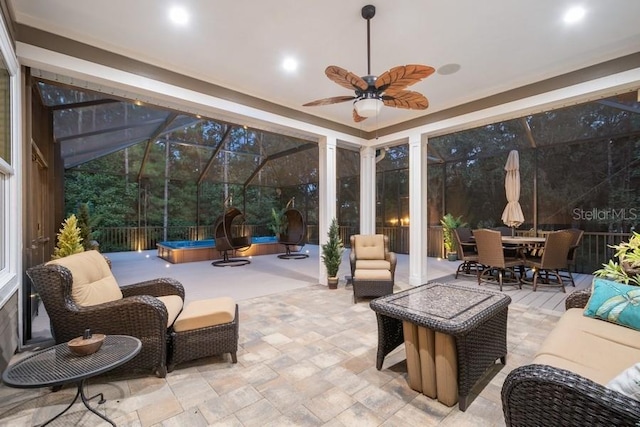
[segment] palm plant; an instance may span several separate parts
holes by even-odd
[[[453,234],[453,230],[466,224],[462,222],[462,216],[454,217],[452,214],[448,213],[443,216],[440,222],[443,228],[443,236],[444,244],[447,254],[450,253],[455,252],[456,244],[455,239]]]

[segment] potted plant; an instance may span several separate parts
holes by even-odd
[[[603,264],[603,268],[594,272],[595,277],[601,277],[626,284],[640,286],[640,233],[634,232],[629,241],[621,243],[617,245],[610,245],[609,247],[615,249],[615,256],[619,261],[610,260],[608,264]]]
[[[287,218],[284,214],[285,210],[277,210],[273,207],[271,210],[271,220],[268,225],[269,229],[276,237],[279,241],[280,236],[286,234],[288,224],[287,223]]]
[[[339,226],[336,218],[334,218],[331,223],[328,233],[328,242],[322,245],[322,253],[321,258],[327,270],[328,280],[328,285],[329,289],[337,289],[338,281],[338,272],[341,262],[344,249],[343,243],[339,234]]]
[[[84,248],[82,244],[81,230],[78,226],[75,214],[72,214],[64,220],[62,227],[57,235],[57,243],[53,254],[52,259],[59,259],[76,253],[83,252]]]
[[[464,225],[462,221],[461,216],[455,217],[448,212],[440,221],[443,228],[443,237],[447,260],[452,261],[457,261],[457,253],[456,246],[457,246],[453,232],[454,229]]]

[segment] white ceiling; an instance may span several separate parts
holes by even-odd
[[[15,21],[117,53],[278,104],[367,131],[384,127],[640,51],[640,1],[636,0],[482,0],[396,0],[392,1],[354,0],[134,0],[89,1],[85,0],[9,0]],[[366,39],[366,22],[361,16],[361,7],[367,4],[376,5],[376,15],[371,21],[371,73],[378,75],[394,66],[414,63],[429,65],[437,69],[449,64],[460,64],[460,71],[449,75],[436,73],[410,88],[427,96],[431,105],[426,111],[411,111],[385,107],[379,117],[355,125],[351,119],[351,103],[317,107],[301,107],[306,102],[321,98],[353,94],[328,79],[323,72],[328,65],[336,65],[362,76],[367,72]],[[184,6],[190,12],[190,24],[177,27],[168,20],[168,7],[176,4]],[[572,26],[565,25],[562,16],[569,7],[578,4],[587,9],[584,20]],[[282,61],[290,55],[300,62],[298,71],[289,74],[282,70]]]

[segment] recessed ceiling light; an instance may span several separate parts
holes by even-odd
[[[189,19],[189,15],[186,9],[182,7],[178,6],[173,6],[169,12],[169,16],[172,22],[179,25],[184,25],[188,23]]]
[[[287,58],[283,61],[282,66],[285,71],[292,72],[298,69],[298,63],[295,59],[291,58]]]
[[[575,23],[583,19],[587,11],[581,6],[574,6],[567,10],[563,18],[566,23],[570,24]]]

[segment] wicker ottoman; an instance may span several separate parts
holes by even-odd
[[[394,284],[390,270],[370,269],[356,269],[353,276],[352,283],[354,298],[354,303],[356,303],[358,297],[378,297],[393,294],[393,288]]]
[[[239,326],[238,307],[232,298],[225,297],[194,301],[186,306],[175,321],[170,338],[168,360],[168,369],[170,373],[178,363],[219,354],[230,353],[233,364],[237,362],[238,332]]]

